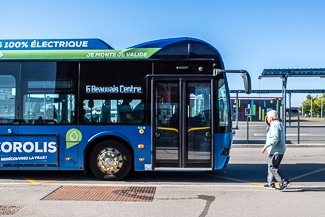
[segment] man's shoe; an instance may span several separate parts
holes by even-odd
[[[287,181],[286,181],[284,182],[280,185],[280,186],[279,190],[282,191],[286,190],[289,186],[290,188],[291,182]]]
[[[276,189],[275,185],[273,182],[272,184],[268,185],[270,184],[265,184],[264,187],[267,188],[272,189]]]

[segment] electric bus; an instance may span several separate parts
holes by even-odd
[[[124,49],[115,49],[100,39],[38,39],[0,40],[0,170],[79,171],[91,172],[98,179],[119,180],[124,178],[132,171],[150,171],[171,169],[188,170],[194,168],[205,170],[219,170],[227,167],[232,141],[232,129],[230,97],[226,73],[239,73],[242,77],[246,93],[250,93],[251,85],[249,73],[244,70],[225,70],[221,56],[216,48],[204,41],[194,38],[182,37],[162,39],[143,43]]]

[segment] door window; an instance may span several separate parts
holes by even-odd
[[[219,111],[217,119],[220,121],[217,121],[219,128],[218,126],[218,131],[224,132],[228,132],[230,129],[230,115],[229,108],[230,110],[229,103],[228,94],[226,85],[224,79],[220,79],[219,81],[218,79],[218,90],[217,97],[218,95],[217,105],[218,111]]]
[[[205,160],[210,159],[211,143],[211,94],[211,84],[208,82],[189,82],[187,86],[188,86],[188,97],[189,101],[187,114],[188,120],[187,132],[188,140],[187,142],[188,146],[188,154],[187,159],[192,160],[204,159]]]
[[[176,82],[157,82],[156,85],[155,97],[156,101],[155,118],[157,132],[156,133],[156,159],[162,160],[166,159],[171,160],[179,160],[179,123],[180,119],[179,114],[179,84]]]

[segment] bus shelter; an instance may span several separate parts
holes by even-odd
[[[278,77],[282,78],[282,119],[284,123],[285,125],[286,123],[286,105],[287,85],[287,79],[290,77],[318,77],[325,78],[325,68],[320,68],[298,69],[294,69],[290,68],[292,69],[264,69],[262,73],[258,78],[259,79],[273,77]]]

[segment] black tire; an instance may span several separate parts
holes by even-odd
[[[124,143],[114,140],[105,140],[96,145],[91,152],[90,157],[90,167],[92,172],[96,177],[100,179],[111,180],[120,180],[124,178],[130,171],[133,164],[133,161],[131,153]]]

